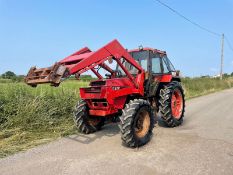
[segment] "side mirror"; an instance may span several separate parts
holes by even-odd
[[[176,70],[176,76],[180,76],[180,70]]]

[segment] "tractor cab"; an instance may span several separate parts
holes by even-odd
[[[166,52],[155,49],[149,48],[140,48],[138,49],[130,50],[129,53],[140,65],[144,70],[145,71],[144,92],[145,96],[149,97],[153,97],[154,96],[157,98],[159,94],[161,88],[172,81],[176,81],[180,82],[181,80],[180,81],[179,71],[176,71],[173,65],[168,58]],[[131,65],[128,69],[131,73],[133,69]]]
[[[139,48],[141,49],[130,50],[129,53],[140,65],[145,71],[146,72],[151,75],[157,75],[157,76],[161,74],[171,74],[176,71],[174,67],[168,58],[166,52],[155,49],[149,48]]]
[[[148,79],[150,74],[153,77],[161,77],[165,75],[170,75],[174,77],[179,77],[179,71],[176,71],[173,65],[168,58],[166,52],[155,49],[149,48],[139,48],[141,49],[136,49],[128,51],[128,52],[140,65],[144,70],[146,73],[146,77],[144,78]],[[126,60],[122,59],[122,63],[132,75],[137,75],[138,73],[137,69],[128,62]],[[119,65],[117,65],[116,70],[116,71],[121,77],[126,75]]]

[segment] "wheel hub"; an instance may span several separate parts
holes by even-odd
[[[179,119],[180,119],[181,115],[182,115],[183,105],[183,98],[181,93],[178,89],[174,91],[172,95],[171,106],[172,110],[172,114],[174,118]]]
[[[138,119],[136,123],[135,129],[135,133],[137,136],[137,137],[141,138],[145,136],[149,130],[150,123],[150,119],[149,114],[146,110],[141,111],[138,115]]]

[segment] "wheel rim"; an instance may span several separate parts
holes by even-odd
[[[183,107],[183,98],[181,93],[180,90],[177,89],[173,92],[172,97],[171,104],[172,114],[174,118],[179,119],[181,118]]]
[[[135,133],[137,137],[141,138],[143,137],[148,133],[150,124],[150,117],[148,111],[144,110],[142,111],[140,111],[138,115],[138,118],[136,122],[135,129]]]

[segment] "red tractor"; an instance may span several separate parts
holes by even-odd
[[[117,40],[113,41],[96,51],[95,52],[86,47],[67,57],[50,67],[37,69],[36,67],[32,67],[29,71],[25,79],[26,83],[36,88],[37,84],[50,83],[54,86],[58,86],[62,80],[72,75],[79,79],[80,75],[89,70],[93,72],[98,79],[90,82],[90,87],[80,88],[80,93],[81,99],[77,104],[74,113],[74,120],[77,127],[80,132],[86,134],[92,133],[100,129],[105,123],[106,119],[110,119],[113,121],[119,121],[119,125],[121,132],[121,137],[124,144],[129,147],[138,147],[147,143],[151,137],[155,122],[155,116],[160,112],[161,118],[168,127],[174,127],[179,125],[183,122],[185,104],[184,93],[180,81],[179,71],[175,70],[172,64],[167,57],[166,52],[150,48],[141,48],[133,50],[125,50]],[[101,75],[106,71],[107,75]]]

